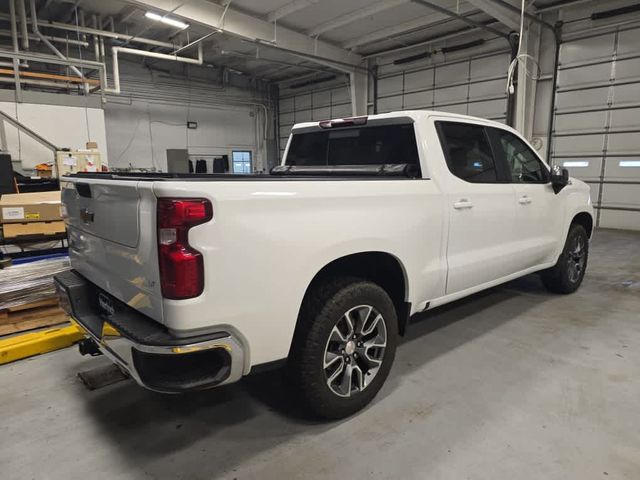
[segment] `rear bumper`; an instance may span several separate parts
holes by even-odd
[[[113,297],[74,271],[56,275],[55,282],[60,304],[98,346],[99,350],[122,368],[143,387],[163,393],[174,393],[208,388],[237,381],[242,377],[244,366],[244,353],[241,342],[230,333],[222,331],[190,337],[180,338],[173,336],[166,328]]]

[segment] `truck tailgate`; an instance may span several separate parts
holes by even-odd
[[[156,238],[156,199],[152,189],[152,183],[128,180],[69,178],[61,182],[64,212],[69,238],[69,250],[72,267],[90,281],[125,303],[157,321],[162,321],[162,299],[159,278]]]

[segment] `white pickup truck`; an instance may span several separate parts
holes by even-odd
[[[533,272],[540,272],[543,284],[552,292],[571,293],[580,286],[585,272],[594,216],[587,184],[568,177],[566,170],[550,169],[519,134],[505,125],[472,117],[429,111],[407,111],[294,125],[282,162],[267,175],[80,174],[63,178],[62,190],[73,271],[55,277],[61,302],[87,333],[81,352],[106,355],[143,386],[159,392],[181,392],[235,382],[251,372],[284,360],[296,390],[313,413],[328,418],[340,418],[361,409],[377,394],[391,369],[397,343],[413,315]]]

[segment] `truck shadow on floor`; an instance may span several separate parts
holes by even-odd
[[[284,381],[282,371],[278,370],[250,376],[239,383],[212,390],[181,395],[160,395],[141,389],[130,380],[92,392],[86,392],[88,417],[93,419],[123,461],[134,470],[142,469],[153,476],[168,477],[179,475],[189,478],[199,477],[205,472],[214,472],[220,476],[232,476],[234,468],[251,458],[298,437],[309,438],[336,427],[340,422],[328,423],[310,420],[296,403],[290,389]],[[551,297],[543,289],[537,276],[526,277],[421,315],[413,322],[399,346],[395,365],[387,382],[376,402],[389,395],[400,394],[402,378],[440,356],[502,325]]]

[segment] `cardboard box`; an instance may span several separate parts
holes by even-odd
[[[2,224],[4,239],[9,239],[22,236],[41,235],[53,235],[65,232],[65,225],[63,221],[55,221],[51,222],[41,222],[19,223],[12,223]]]
[[[49,192],[23,193],[21,194],[4,194],[0,199],[0,223],[4,224],[13,223],[41,222],[58,221],[62,220],[61,213],[61,191],[51,191]]]

